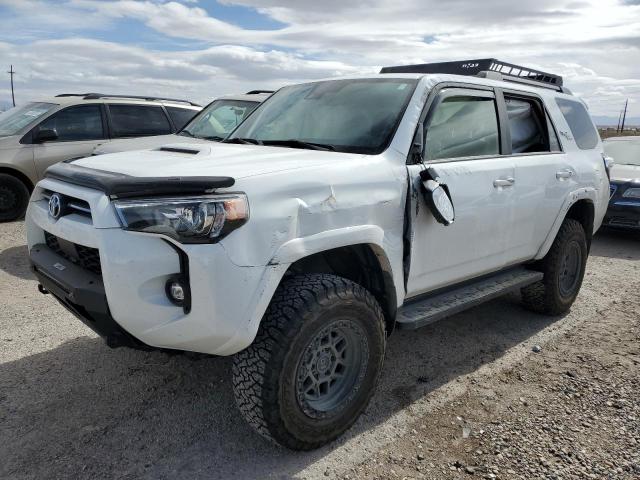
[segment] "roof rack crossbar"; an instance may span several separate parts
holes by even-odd
[[[66,93],[57,95],[55,97],[70,97],[75,96],[82,97],[86,100],[93,100],[107,98],[144,100],[151,101],[168,101],[188,104],[193,106],[200,107],[201,105],[188,100],[171,98],[151,96],[122,95],[114,94],[87,93]]]
[[[433,63],[385,67],[379,73],[434,73],[453,74],[471,76],[487,76],[486,72],[494,72],[502,76],[502,79],[506,81],[519,82],[563,91],[563,80],[561,76],[505,62],[491,58],[486,59]]]
[[[275,92],[272,90],[252,90],[246,93],[247,95],[260,94],[271,94]]]

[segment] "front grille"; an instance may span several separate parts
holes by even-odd
[[[90,218],[92,217],[89,203],[87,201],[58,193],[61,198],[62,203],[61,216],[64,216],[73,213]],[[43,190],[42,196],[48,201],[55,192],[48,190]]]
[[[640,227],[640,221],[629,218],[623,217],[611,217],[608,224],[612,226],[629,227]]]
[[[44,232],[46,245],[57,254],[89,271],[101,276],[101,267],[98,249],[77,244],[59,238],[53,235],[48,232]]]

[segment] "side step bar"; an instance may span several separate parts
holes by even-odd
[[[406,303],[398,312],[396,320],[398,329],[416,329],[503,295],[541,280],[544,274],[521,267],[518,267],[486,277],[472,283],[468,283],[462,286],[456,287],[442,293],[438,293]]]

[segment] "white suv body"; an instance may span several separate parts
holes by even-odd
[[[418,304],[432,292],[439,293],[525,265],[547,274],[548,253],[569,217],[582,228],[587,251],[591,236],[598,229],[607,208],[609,185],[599,136],[582,150],[573,136],[590,134],[568,124],[565,115],[585,107],[574,97],[556,90],[485,78],[438,74],[386,74],[333,80],[375,82],[382,78],[414,88],[385,149],[376,154],[301,149],[284,146],[243,144],[182,144],[154,150],[103,155],[76,160],[37,183],[27,214],[27,238],[34,268],[42,284],[79,317],[84,315],[74,306],[73,287],[55,285],[58,271],[45,263],[54,261],[63,269],[74,269],[66,257],[40,257],[35,252],[51,243],[46,237],[97,250],[109,316],[127,337],[109,337],[110,344],[130,344],[130,337],[148,346],[229,355],[242,351],[235,375],[242,378],[242,361],[249,362],[255,338],[287,280],[298,274],[348,272],[346,264],[362,265],[360,276],[341,275],[367,288],[382,309],[388,334],[395,324],[411,329],[429,322],[413,321],[426,308]],[[231,178],[232,186],[214,188],[214,195],[245,194],[250,210],[248,221],[214,243],[192,244],[166,235],[126,230],[113,202],[127,202],[101,183],[82,180],[98,171],[125,175],[127,179],[191,177]],[[427,159],[436,143],[446,155],[455,115],[468,123],[479,119],[463,112],[480,107],[494,110],[500,153]],[[280,431],[257,412],[260,407],[239,390],[238,402],[246,417],[262,434],[292,448],[312,448],[335,437],[351,424],[339,419],[333,433],[305,439],[304,435]],[[517,129],[519,100],[545,115],[546,151],[513,153],[516,134],[507,123]],[[455,221],[447,227],[438,222],[424,200],[421,173],[428,167],[438,174],[436,180],[447,188],[455,209]],[[167,281],[178,272],[184,274],[186,262],[190,295],[190,310],[177,307],[167,293]],[[81,201],[91,212],[73,211],[54,219],[50,211],[53,192],[70,202]],[[411,153],[424,122],[431,126],[426,128],[424,157],[416,161]],[[579,288],[586,259],[584,248],[577,260],[568,252],[566,261],[576,263],[574,283]],[[335,357],[323,350],[315,356],[323,365]],[[440,139],[433,137],[440,117],[445,118]],[[250,117],[258,116],[279,95],[279,91]],[[538,288],[536,299],[543,293],[541,272],[535,274]],[[494,132],[479,141],[493,149]],[[84,316],[84,321],[108,338],[110,331],[103,331]],[[365,352],[373,352],[371,339]],[[180,196],[161,192],[166,198]],[[510,107],[516,114],[507,118]]]

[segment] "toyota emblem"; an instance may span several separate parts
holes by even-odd
[[[50,196],[48,207],[50,216],[55,219],[57,219],[60,217],[62,210],[62,201],[61,196],[57,193],[55,193]]]

